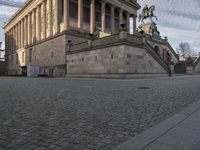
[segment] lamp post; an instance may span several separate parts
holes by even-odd
[[[89,42],[88,40],[88,45],[89,45],[91,49],[92,47],[92,42],[94,38],[94,34],[89,34],[90,38]]]
[[[68,39],[67,43],[68,41],[67,48],[65,51],[65,75],[67,75],[67,53],[70,52],[71,42],[73,41],[69,40]]]

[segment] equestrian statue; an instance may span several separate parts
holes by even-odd
[[[142,12],[139,16],[139,23],[142,22],[140,23],[144,23],[144,20],[148,18],[150,18],[150,19],[153,23],[153,20],[151,19],[156,18],[156,20],[158,20],[156,16],[154,15],[155,7],[154,5],[153,5],[149,7],[146,5],[142,10]]]

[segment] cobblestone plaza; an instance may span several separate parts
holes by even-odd
[[[197,76],[185,76],[183,77],[161,78],[120,80],[110,79],[92,79],[40,78],[3,77],[0,77],[0,87],[1,91],[0,98],[0,150],[10,150],[15,149],[19,150],[40,149],[87,150],[109,150],[124,142],[152,126],[185,108],[194,102],[200,100],[200,78]]]

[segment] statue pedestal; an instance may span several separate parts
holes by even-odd
[[[146,23],[139,25],[138,30],[138,32],[152,36],[152,37],[157,39],[161,39],[160,33],[157,29],[157,27],[156,23],[152,22],[147,22],[149,23]]]

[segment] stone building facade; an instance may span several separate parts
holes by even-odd
[[[10,19],[3,27],[5,31],[6,51],[7,71],[9,75],[15,75],[26,74],[27,68],[30,65],[36,65],[40,67],[40,74],[46,74],[50,76],[64,76],[67,72],[66,62],[67,45],[69,41],[73,44],[88,41],[90,35],[95,33],[97,27],[101,29],[100,36],[101,37],[119,33],[120,24],[126,24],[127,28],[136,31],[136,21],[137,11],[140,7],[136,0],[28,0]]]

